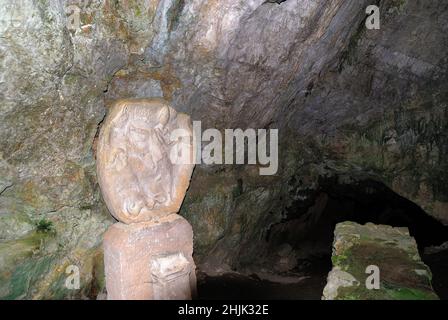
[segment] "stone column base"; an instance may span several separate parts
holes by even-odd
[[[116,223],[109,228],[104,237],[104,251],[106,282],[106,286],[109,300],[190,300],[196,296],[196,284],[195,265],[192,258],[193,248],[193,232],[189,223],[179,215],[172,215],[155,222],[130,224]]]

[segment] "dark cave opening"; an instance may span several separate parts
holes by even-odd
[[[331,255],[334,229],[338,222],[351,221],[361,224],[370,223],[389,225],[396,227],[407,227],[417,243],[422,260],[430,267],[433,275],[432,281],[434,289],[441,299],[448,299],[448,277],[445,272],[448,267],[448,250],[427,254],[425,248],[440,245],[448,241],[448,228],[422,210],[419,206],[397,194],[383,184],[372,180],[344,184],[338,183],[337,177],[320,181],[320,187],[314,198],[314,204],[304,209],[303,201],[299,200],[288,209],[284,220],[270,228],[266,241],[269,255],[273,257],[267,264],[271,271],[279,274],[285,279],[292,276],[302,280],[297,282],[280,281],[261,278],[254,274],[249,277],[229,274],[214,278],[203,275],[199,282],[200,298],[267,299],[320,299],[328,273],[331,269]],[[283,269],[278,266],[285,262]]]

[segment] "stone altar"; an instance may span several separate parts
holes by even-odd
[[[429,268],[421,259],[415,239],[411,237],[408,228],[396,228],[386,225],[377,225],[370,223],[363,225],[347,221],[336,225],[332,259],[333,267],[328,276],[322,299],[327,300],[437,300],[438,298],[432,287],[431,280],[432,276]],[[377,269],[377,287],[370,286],[372,282],[372,271]]]
[[[114,300],[167,299],[190,299],[195,296],[196,290],[195,264],[192,258],[193,248],[193,233],[190,224],[177,214],[184,198],[194,168],[193,161],[172,161],[180,159],[191,159],[193,154],[191,121],[189,116],[178,113],[164,101],[159,99],[139,99],[137,100],[120,100],[113,105],[106,118],[99,136],[97,152],[97,173],[104,200],[110,212],[119,222],[110,227],[106,233],[103,242],[108,299]]]

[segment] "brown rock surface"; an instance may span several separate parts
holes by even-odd
[[[195,265],[192,258],[193,246],[193,230],[187,221],[178,215],[171,215],[159,221],[126,225],[122,223],[118,223],[110,227],[104,238],[104,247],[106,284],[109,300],[190,299],[196,295],[196,284]]]
[[[137,100],[120,100],[114,104],[105,121],[98,141],[97,160],[97,166],[98,178],[105,201],[111,214],[120,221],[126,223],[133,223],[146,221],[178,212],[189,184],[194,165],[190,163],[178,164],[170,158],[173,152],[192,155],[192,148],[191,139],[192,133],[190,117],[184,114],[179,114],[161,99],[139,99]],[[171,135],[176,129],[181,129],[184,135],[181,140],[171,141]]]

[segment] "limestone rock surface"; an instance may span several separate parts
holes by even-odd
[[[28,0],[18,1],[0,0],[0,190],[0,245],[1,251],[0,298],[95,298],[103,287],[101,267],[97,262],[103,233],[113,221],[100,195],[95,168],[96,138],[107,110],[116,99],[164,97],[176,110],[203,122],[203,128],[280,128],[280,170],[277,176],[260,178],[251,167],[197,167],[181,213],[194,225],[196,260],[236,267],[256,261],[272,230],[294,211],[293,216],[315,212],[327,200],[316,196],[324,177],[350,181],[370,179],[381,182],[400,195],[414,202],[439,221],[448,224],[447,90],[448,4],[444,1],[385,0],[380,2],[381,30],[365,30],[365,9],[372,1],[320,0],[290,0],[279,2],[260,0],[141,0],[123,1],[101,0]],[[82,270],[81,290],[67,290],[65,268],[75,264]]]
[[[421,261],[415,240],[410,236],[407,228],[394,228],[387,226],[370,224],[362,225],[351,222],[344,222],[336,225],[332,259],[334,267],[328,276],[328,281],[323,293],[323,299],[330,300],[433,300],[438,299],[431,286],[431,270]],[[378,286],[372,287],[375,283],[373,278],[369,278],[373,273],[371,266],[378,268]]]

